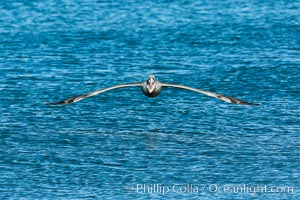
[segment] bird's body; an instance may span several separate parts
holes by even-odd
[[[148,97],[153,98],[159,95],[161,91],[162,87],[160,82],[157,80],[154,79],[156,78],[152,75],[150,75],[147,81],[143,82],[142,85],[142,91],[144,95]]]
[[[57,102],[53,102],[47,103],[45,104],[59,105],[63,105],[72,103],[77,102],[88,97],[94,96],[99,94],[105,92],[115,89],[127,87],[136,87],[138,86],[142,88],[142,91],[144,95],[151,98],[155,97],[159,95],[163,87],[170,87],[188,90],[200,93],[225,101],[229,103],[247,105],[253,105],[258,106],[259,104],[247,102],[239,99],[227,96],[221,95],[223,94],[218,94],[211,92],[198,89],[182,85],[162,83],[157,80],[156,80],[154,75],[150,75],[147,80],[141,83],[138,83],[122,84],[95,91],[87,94],[80,95],[67,99]]]

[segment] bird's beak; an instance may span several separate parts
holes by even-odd
[[[150,94],[152,93],[155,87],[154,84],[155,83],[154,79],[150,78],[152,79],[149,79],[147,87]]]

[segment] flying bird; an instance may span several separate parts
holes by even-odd
[[[224,96],[224,95],[211,92],[182,85],[174,84],[162,83],[157,80],[156,80],[154,75],[149,75],[148,79],[146,81],[138,83],[121,84],[106,88],[94,91],[89,93],[76,96],[57,102],[48,102],[45,104],[56,105],[64,105],[77,102],[86,98],[100,94],[111,90],[128,87],[141,87],[142,91],[144,95],[151,98],[155,97],[159,95],[163,87],[170,87],[188,90],[204,94],[205,95],[219,99],[229,103],[236,104],[247,105],[256,106],[260,106],[258,105],[260,104],[247,102],[239,99],[228,96]]]

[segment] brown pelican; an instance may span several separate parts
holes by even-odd
[[[181,89],[190,90],[196,92],[201,93],[205,95],[219,99],[229,103],[247,105],[258,106],[259,104],[254,103],[250,103],[239,99],[227,96],[221,95],[223,94],[218,94],[211,92],[182,85],[172,84],[162,83],[157,80],[156,80],[154,75],[150,75],[146,81],[140,83],[136,83],[122,84],[102,89],[92,92],[85,94],[80,95],[67,99],[57,102],[49,102],[45,104],[59,105],[63,105],[72,103],[77,102],[83,99],[100,94],[101,93],[109,91],[115,89],[127,87],[141,87],[142,91],[143,92],[145,96],[147,96],[151,98],[158,96],[160,94],[162,87],[172,87]]]

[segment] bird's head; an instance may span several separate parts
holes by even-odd
[[[147,88],[150,94],[152,93],[155,87],[155,76],[153,75],[149,75],[147,82]]]

